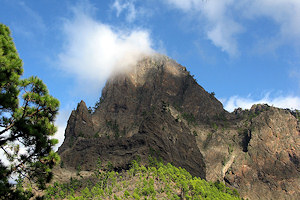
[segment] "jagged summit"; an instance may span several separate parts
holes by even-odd
[[[99,105],[91,115],[83,101],[78,104],[77,110],[73,111],[68,122],[64,144],[60,147],[59,152],[62,156],[67,155],[70,147],[88,149],[86,153],[75,151],[84,155],[95,154],[90,161],[85,160],[82,165],[87,169],[93,165],[96,157],[104,157],[108,160],[116,160],[116,165],[125,167],[134,157],[139,156],[146,159],[148,157],[150,150],[159,156],[163,157],[166,161],[173,162],[179,166],[184,166],[194,174],[205,178],[205,166],[200,153],[196,145],[195,137],[185,123],[181,122],[180,116],[180,112],[184,111],[185,116],[195,123],[202,123],[219,114],[225,112],[220,102],[207,92],[200,86],[196,82],[185,68],[174,61],[165,56],[157,55],[149,57],[145,57],[128,71],[116,74],[109,79],[104,87]],[[81,161],[73,158],[65,158],[67,163],[74,164]],[[116,154],[109,157],[107,151],[112,151],[113,148],[117,148]],[[96,150],[101,145],[102,151]],[[84,157],[89,160],[89,155]]]
[[[110,78],[109,81],[113,81],[116,77],[121,76],[127,76],[130,80],[136,87],[141,86],[147,81],[149,81],[149,76],[153,75],[154,72],[158,70],[162,70],[175,76],[183,76],[188,74],[186,68],[182,66],[175,61],[164,55],[158,54],[153,54],[146,56],[142,56],[135,65],[128,67],[126,70],[115,72],[115,75]],[[152,70],[152,74],[148,74],[151,73]]]
[[[77,109],[72,112],[67,125],[64,142],[58,151],[66,169],[72,170],[80,166],[82,170],[91,170],[95,168],[97,159],[100,158],[104,164],[110,160],[116,169],[127,169],[131,161],[138,158],[143,162],[148,159],[149,155],[161,158],[166,162],[171,162],[176,166],[185,167],[192,175],[201,177],[211,181],[223,181],[229,186],[236,188],[243,197],[251,199],[299,199],[300,165],[300,142],[299,115],[289,111],[264,105],[253,106],[249,111],[239,109],[232,113],[226,112],[220,102],[211,94],[207,92],[195,81],[186,68],[165,56],[159,55],[152,55],[141,59],[136,65],[126,71],[115,73],[107,82],[104,88],[99,102],[92,113],[83,101],[78,104]]]
[[[191,113],[198,119],[203,121],[224,112],[222,104],[212,95],[208,93],[200,86],[197,83],[186,69],[186,68],[165,56],[159,55],[155,55],[150,57],[145,57],[138,62],[131,70],[124,73],[117,74],[108,80],[102,92],[102,105],[100,105],[96,112],[110,111],[116,113],[126,113],[128,119],[128,114],[136,116],[139,113],[149,110],[151,106],[159,105],[164,102],[183,110],[187,113]]]

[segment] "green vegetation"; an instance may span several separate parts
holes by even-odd
[[[182,107],[178,104],[174,103],[173,106],[177,111],[182,112],[183,112],[183,111]]]
[[[99,132],[97,132],[94,134],[94,138],[99,138],[100,137]]]
[[[228,157],[224,156],[222,161],[222,165],[225,166],[228,161],[229,161],[231,156],[233,152],[233,148],[231,144],[229,144],[228,149],[228,153],[229,153]]]
[[[196,125],[196,120],[195,116],[191,113],[183,113],[182,116],[182,118],[186,120],[187,121],[189,125]]]
[[[247,112],[248,118],[250,121],[258,116],[262,113],[266,111],[270,110],[271,107],[269,105],[265,104],[256,104],[256,107],[253,111],[252,107],[250,111],[247,110],[245,110],[249,112]]]
[[[215,132],[216,131],[218,130],[218,126],[214,121],[214,124],[213,122],[211,126]]]
[[[52,175],[51,170],[55,164],[59,162],[59,156],[51,149],[58,141],[49,137],[53,136],[57,129],[54,125],[54,121],[59,108],[59,101],[50,95],[45,84],[38,77],[31,77],[24,79],[20,78],[23,73],[22,60],[20,59],[12,39],[10,31],[7,26],[0,24],[0,125],[1,129],[0,134],[0,146],[6,157],[10,166],[5,166],[0,160],[0,199],[24,199],[29,198],[31,194],[30,190],[25,191],[20,187],[14,187],[8,181],[12,174],[19,176],[20,180],[26,177],[31,183],[35,183],[39,188],[44,189],[46,183],[51,179]]]
[[[298,120],[299,122],[300,120],[300,111],[298,110],[294,111],[296,112],[296,117]]]
[[[198,134],[194,129],[193,134],[194,136],[198,136]]]
[[[82,187],[82,181],[75,179],[71,178],[69,183],[60,184],[56,182],[53,185],[53,186],[47,188],[46,193],[46,199],[63,199],[64,197],[71,196],[75,195],[75,191]]]
[[[214,118],[215,120],[220,122],[221,121],[225,122],[229,119],[226,118],[226,113],[224,112],[222,112],[214,116]]]
[[[64,162],[62,160],[60,163],[60,168],[64,168]]]
[[[100,105],[104,102],[104,98],[101,96],[95,104],[95,106],[93,107],[88,107],[88,112],[91,114],[93,114],[97,108],[99,108]]]
[[[300,120],[300,111],[299,110],[295,110],[293,111],[289,111],[299,122]]]
[[[256,112],[249,112],[248,114],[248,118],[250,121],[258,116],[260,113]]]
[[[229,128],[230,125],[228,120],[226,116],[226,112],[222,112],[218,114],[213,117],[213,122],[210,122],[212,126],[213,124],[214,128],[214,129],[219,126],[220,127],[222,127],[222,129],[220,130],[225,131],[225,129]]]
[[[98,168],[95,172],[93,182],[84,183],[84,181],[72,180],[68,183],[61,184],[56,183],[48,188],[45,195],[45,199],[69,199],[73,200],[94,199],[159,199],[225,199],[240,199],[236,190],[232,190],[219,182],[211,183],[196,177],[192,177],[185,169],[178,168],[169,163],[165,165],[161,162],[157,162],[154,158],[150,157],[148,166],[140,165],[137,161],[133,161],[129,170],[119,173],[113,170],[112,166],[101,167],[101,162],[98,162]]]

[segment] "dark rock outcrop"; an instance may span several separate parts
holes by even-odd
[[[175,108],[179,110],[184,110],[185,114],[193,118],[195,122],[203,123],[224,111],[221,103],[199,86],[186,69],[180,65],[164,56],[156,56],[142,59],[136,66],[125,73],[115,75],[109,80],[103,90],[100,105],[95,109],[94,113],[90,113],[83,101],[79,103],[77,109],[72,112],[66,129],[65,140],[63,144],[59,149],[59,152],[65,165],[75,167],[80,165],[82,169],[89,170],[94,168],[98,157],[103,161],[111,161],[116,168],[127,167],[130,161],[140,156],[142,160],[146,161],[149,155],[160,157],[167,162],[172,162],[174,165],[184,167],[194,175],[205,178],[206,174],[205,165],[202,155],[197,146],[195,137],[186,123],[181,122],[175,117],[180,117],[178,110],[176,116],[170,112],[170,109]]]
[[[84,102],[80,102],[76,110],[72,111],[66,130],[64,143],[58,151],[66,168],[73,169],[80,165],[82,170],[93,170],[99,157],[105,163],[110,161],[116,169],[126,169],[133,159],[140,159],[144,163],[150,155],[161,158],[166,162],[171,162],[177,166],[184,167],[193,175],[202,177],[210,181],[223,181],[229,186],[238,190],[242,197],[253,199],[299,199],[300,184],[300,171],[299,167],[300,153],[300,143],[299,120],[293,112],[264,105],[257,105],[248,110],[237,109],[234,113],[229,113],[224,110],[222,105],[213,95],[208,93],[198,84],[184,67],[164,56],[157,55],[141,59],[134,67],[125,72],[116,74],[108,80],[103,90],[100,101],[94,111],[89,111]]]
[[[76,139],[76,134],[71,134],[75,136],[74,142],[66,142],[59,150],[62,159],[67,166],[76,167],[80,165],[82,170],[90,170],[94,169],[98,158],[105,163],[109,161],[117,168],[126,169],[132,160],[139,158],[143,161],[147,160],[149,155],[162,158],[165,162],[171,162],[178,166],[184,167],[192,173],[193,175],[205,178],[205,164],[202,155],[199,150],[196,143],[195,137],[189,133],[189,129],[184,124],[176,122],[172,116],[168,113],[162,113],[156,114],[155,110],[153,110],[153,114],[145,117],[140,123],[139,128],[136,133],[129,137],[124,136],[120,136],[117,138],[108,135],[100,137],[78,136]],[[70,119],[69,122],[66,133],[72,133]],[[74,127],[76,127],[76,121],[73,121]],[[65,141],[72,141],[72,139],[67,140],[67,136]],[[165,130],[162,128],[165,126]],[[77,129],[81,131],[83,129]]]

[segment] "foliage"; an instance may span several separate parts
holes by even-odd
[[[100,136],[99,137],[99,132],[97,132],[94,134],[94,138],[99,138]]]
[[[195,116],[191,113],[183,113],[182,115],[183,119],[185,119],[188,123],[190,125],[196,125],[196,120]]]
[[[8,167],[1,163],[0,178],[0,182],[1,188],[0,193],[0,197],[6,199],[19,199],[22,197],[16,195],[24,194],[24,192],[15,190],[7,181],[12,174],[18,174],[29,179],[30,182],[35,182],[41,189],[45,188],[45,183],[51,179],[51,169],[59,160],[59,156],[52,151],[52,147],[59,141],[49,138],[56,132],[56,128],[53,123],[59,107],[59,101],[50,95],[45,84],[38,77],[32,77],[25,79],[20,78],[23,72],[22,61],[19,57],[11,36],[9,28],[0,23],[0,128],[0,146],[10,164]]]
[[[289,111],[299,122],[300,120],[300,111],[299,110],[295,110],[293,111]]]
[[[211,125],[214,131],[217,131],[218,129],[218,125],[214,122],[215,123],[211,123],[213,124]]]
[[[193,134],[194,136],[198,136],[198,134],[194,129]]]
[[[165,164],[158,162],[154,158],[150,157],[148,166],[141,165],[136,161],[132,161],[130,169],[119,174],[111,169],[107,170],[101,167],[101,161],[98,165],[99,168],[95,171],[96,181],[94,185],[86,186],[81,186],[81,188],[77,188],[77,192],[74,193],[74,188],[71,183],[65,184],[59,184],[57,183],[49,187],[45,196],[46,199],[225,199],[240,199],[236,190],[233,190],[225,186],[225,184],[219,182],[211,183],[199,178],[193,176],[183,168],[178,168],[169,163]]]
[[[88,107],[88,110],[90,114],[93,114],[96,110],[97,109],[100,107],[100,103],[101,105],[104,101],[104,98],[101,96],[97,102],[96,102],[94,107]]]
[[[82,182],[76,179],[71,178],[69,183],[65,183],[61,184],[56,182],[53,184],[53,186],[48,187],[46,191],[47,193],[45,197],[47,198],[45,199],[63,199],[67,197],[68,196],[73,196],[75,195],[75,191],[82,187]]]

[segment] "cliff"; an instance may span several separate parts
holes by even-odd
[[[97,159],[100,158],[104,163],[110,161],[117,170],[128,169],[131,160],[136,159],[146,162],[149,155],[160,158],[166,162],[170,162],[179,167],[183,167],[193,175],[212,181],[223,181],[229,186],[237,189],[243,197],[251,199],[298,199],[300,188],[299,154],[300,144],[299,120],[294,112],[263,105],[255,105],[249,110],[243,110],[239,109],[232,113],[225,112],[221,103],[212,94],[208,93],[195,81],[186,68],[165,56],[156,55],[143,58],[134,66],[126,72],[117,73],[108,80],[102,92],[101,98],[94,111],[89,110],[83,101],[79,103],[76,110],[72,111],[66,130],[64,143],[58,151],[66,168],[71,170],[81,165],[81,170],[91,170],[95,168]]]

